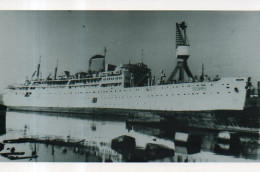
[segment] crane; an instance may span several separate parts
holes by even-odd
[[[179,75],[177,81],[180,83],[184,82],[184,70],[190,79],[194,80],[194,78],[187,64],[187,61],[189,57],[189,43],[186,32],[187,26],[185,22],[181,22],[183,23],[176,23],[176,52],[177,64],[175,68],[169,77],[166,82],[167,84],[172,83],[173,80],[177,73],[178,71],[179,73]]]

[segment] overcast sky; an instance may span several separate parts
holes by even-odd
[[[162,68],[168,77],[176,65],[175,46],[175,23],[185,21],[188,26],[188,38],[191,45],[188,63],[193,74],[198,76],[201,72],[201,64],[204,63],[205,71],[209,76],[214,77],[218,74],[222,77],[239,76],[251,76],[255,85],[256,81],[260,80],[260,12],[179,12],[175,11],[155,12],[103,12],[87,11],[89,12],[73,11],[0,11],[0,57],[1,61],[0,66],[0,89],[4,88],[9,84],[24,80],[26,76],[30,77],[36,69],[37,64],[40,56],[42,57],[41,70],[43,77],[47,77],[50,73],[54,73],[57,59],[59,59],[59,64],[58,73],[61,74],[67,69],[73,73],[81,71],[87,71],[88,67],[88,59],[95,54],[103,54],[105,45],[107,48],[107,54],[106,58],[107,62],[113,64],[128,63],[129,59],[132,63],[142,62],[141,51],[144,48],[144,62],[151,68],[154,75],[159,76]]]

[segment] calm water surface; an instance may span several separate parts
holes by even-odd
[[[240,143],[236,144],[219,142],[218,137],[219,131],[205,131],[197,129],[185,130],[181,129],[179,130],[168,124],[150,126],[126,124],[127,116],[84,115],[51,113],[22,112],[12,111],[6,112],[1,112],[0,119],[0,142],[10,139],[26,138],[49,139],[64,140],[83,141],[87,146],[85,150],[74,147],[70,147],[62,145],[57,145],[41,143],[6,143],[3,150],[0,153],[10,153],[10,149],[14,147],[16,152],[24,152],[24,156],[30,157],[33,151],[37,152],[38,157],[15,160],[11,160],[3,156],[0,156],[0,162],[11,161],[64,162],[103,162],[107,161],[120,162],[131,161],[129,153],[123,153],[117,150],[111,148],[111,140],[122,135],[127,135],[135,138],[137,148],[141,150],[145,148],[147,143],[153,143],[166,146],[175,150],[175,155],[152,160],[149,161],[170,162],[235,162],[260,161],[260,153],[259,138],[256,136],[244,135],[239,133],[235,133],[236,139]],[[185,142],[178,142],[178,138],[180,140]],[[143,154],[142,150],[139,154]]]

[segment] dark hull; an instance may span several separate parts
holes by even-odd
[[[244,115],[248,116],[255,115],[259,115],[260,113],[259,108],[255,107],[247,108],[244,110],[222,110],[202,111],[153,111],[126,109],[105,108],[69,108],[49,107],[36,107],[28,106],[24,107],[18,106],[20,107],[8,107],[9,110],[31,111],[40,112],[48,112],[69,113],[84,113],[89,114],[87,113],[108,114],[115,114],[122,115],[136,113],[141,113],[139,114],[145,113],[149,113],[157,115],[166,117],[169,116],[181,115],[204,114],[211,114],[219,116],[235,115],[239,116]]]

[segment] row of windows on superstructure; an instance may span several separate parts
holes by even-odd
[[[153,88],[149,87],[146,87],[146,91],[149,91],[149,89],[159,89],[156,87],[151,87]],[[144,89],[141,89],[141,90],[138,88],[136,88],[135,91],[144,91]],[[167,88],[166,89],[170,88],[170,86],[169,86],[165,87],[161,87],[161,89]],[[178,88],[181,86],[172,86],[172,88]],[[207,86],[204,84],[200,84],[202,85],[195,85],[198,86]],[[187,85],[186,87],[191,87],[191,85]],[[129,92],[130,91],[135,89],[128,89]],[[104,91],[104,93],[106,92],[110,92],[108,91]],[[127,90],[123,90],[124,92],[127,91]],[[118,92],[116,90],[113,92]],[[183,84],[182,87],[185,87]],[[210,85],[213,86],[213,84]],[[121,92],[121,90],[118,91]],[[230,87],[225,87],[228,88]],[[112,92],[114,91],[109,91]],[[227,85],[229,85],[228,83]]]
[[[209,93],[204,92],[200,93],[196,92],[198,93],[184,93],[180,94],[182,93],[176,94],[155,94],[147,95],[141,96],[143,95],[129,96],[115,96],[103,97],[100,98],[104,99],[111,99],[116,98],[114,99],[120,98],[118,99],[123,98],[139,98],[143,97],[143,98],[147,97],[151,98],[153,97],[172,96],[180,96],[185,95],[183,96],[190,95],[203,95],[201,94],[205,95]],[[62,94],[83,94],[83,92],[73,92],[75,93],[71,92],[65,92]],[[63,93],[52,92],[54,93],[46,93],[49,94],[54,94],[59,95]],[[210,92],[211,96],[213,93],[214,92]],[[218,94],[220,94],[220,92],[215,92]],[[86,99],[90,99],[90,97],[88,98],[83,98]],[[20,94],[25,94],[26,92],[22,93]],[[18,93],[16,92],[15,94],[17,95]],[[229,90],[228,93],[231,93]],[[85,93],[89,93],[91,92],[87,92]],[[95,93],[94,91],[93,93]]]
[[[126,89],[123,90],[111,90],[101,91],[97,91],[97,93],[105,93],[120,92],[125,91],[123,92],[129,91],[130,93],[131,89],[126,90]],[[187,95],[191,95],[198,94],[200,93],[187,93]],[[21,90],[28,90],[28,87],[20,87],[24,89]],[[75,92],[75,94],[83,94],[83,92]],[[96,93],[95,91],[91,92],[92,91],[89,91],[85,93]],[[46,93],[49,94],[61,94],[59,93]],[[136,89],[135,90],[135,91],[139,91],[141,90],[138,88]],[[31,87],[30,89],[35,89],[35,87]],[[230,87],[228,86],[225,88],[229,89]],[[175,86],[175,88],[178,88],[178,86]],[[153,87],[154,90],[157,87]],[[175,94],[177,95],[181,95],[183,94]],[[46,87],[42,87],[44,90],[45,88]],[[142,89],[141,89],[142,92],[144,90]],[[229,90],[228,93],[231,93]],[[66,92],[62,93],[65,94],[66,94]],[[206,94],[204,91],[203,94]],[[183,95],[186,95],[185,92]],[[165,88],[169,88],[168,86]],[[148,91],[148,87],[146,90]],[[174,88],[174,86],[171,87]],[[37,87],[40,88],[42,88],[41,87]],[[69,93],[72,94],[72,92]],[[216,93],[219,94],[219,92]],[[168,96],[167,93],[166,96]],[[228,85],[230,84],[225,84]],[[182,87],[184,87],[183,85]],[[189,85],[188,86],[189,88]],[[163,87],[162,88],[163,90]],[[211,93],[212,95],[212,92]]]
[[[123,89],[125,90],[114,90],[98,91],[89,91],[85,93],[105,93],[120,92],[124,92],[129,91],[130,93],[131,89],[127,89],[129,90]],[[198,94],[200,93],[187,93],[187,95],[191,95]],[[83,94],[83,92],[73,92],[76,94]],[[59,93],[46,93],[49,94],[61,94]],[[140,91],[140,89],[135,89],[135,91]],[[228,89],[231,87],[225,87]],[[181,95],[183,94],[175,94],[177,95]],[[66,92],[65,92],[62,94],[66,94]],[[32,88],[34,89],[36,88],[32,87],[31,90]],[[229,90],[228,93],[231,93]],[[204,91],[203,94],[206,94]],[[185,92],[183,95],[186,95]],[[141,91],[143,91],[142,88]],[[69,93],[72,94],[72,92]],[[219,92],[216,93],[219,94]],[[165,95],[168,96],[168,94]],[[28,90],[27,88],[26,90]],[[211,93],[212,95],[212,92]]]
[[[187,87],[201,86],[204,87],[208,85],[205,84],[200,84],[195,85],[184,85],[180,86],[176,85],[177,86],[171,86],[171,88]],[[79,85],[75,86],[69,85],[69,88],[79,88],[90,87],[90,86],[94,87],[98,86],[98,84],[96,85],[86,85],[88,86],[82,85],[84,86]],[[52,88],[57,89],[64,88],[67,86],[65,85],[60,85],[62,86],[48,87],[37,87],[39,89]],[[20,90],[28,90],[28,87],[19,87],[21,88],[17,88]],[[170,88],[170,86],[169,86],[165,86],[167,87],[161,87],[161,89],[167,88],[166,89]],[[221,84],[224,85],[222,86],[227,85],[226,89],[227,87],[228,89],[230,84],[226,83],[228,84]],[[110,79],[112,80],[113,78],[104,78],[105,81],[105,79],[110,80]],[[35,89],[36,87],[30,87],[31,90]],[[114,77],[118,79],[122,79],[122,77]],[[118,84],[116,85],[112,85],[115,86],[119,86],[122,84]],[[156,87],[152,87],[152,89],[157,89]],[[140,89],[136,89],[136,91],[140,91]],[[210,86],[213,86],[213,84],[210,84]],[[150,88],[149,86],[147,89]],[[128,90],[131,91],[131,89]]]
[[[108,84],[101,84],[101,87],[110,87],[121,86],[123,84],[121,83],[110,83]]]
[[[111,77],[107,78],[103,78],[103,80],[119,80],[123,78],[121,77]]]
[[[61,85],[59,86],[55,86],[41,87],[42,86],[36,87],[19,87],[18,90],[26,90],[31,89],[29,90],[42,89],[56,89],[65,88],[68,86],[66,85]],[[91,87],[95,87],[99,85],[100,84],[94,84],[90,85],[69,85],[68,88],[80,88]]]

